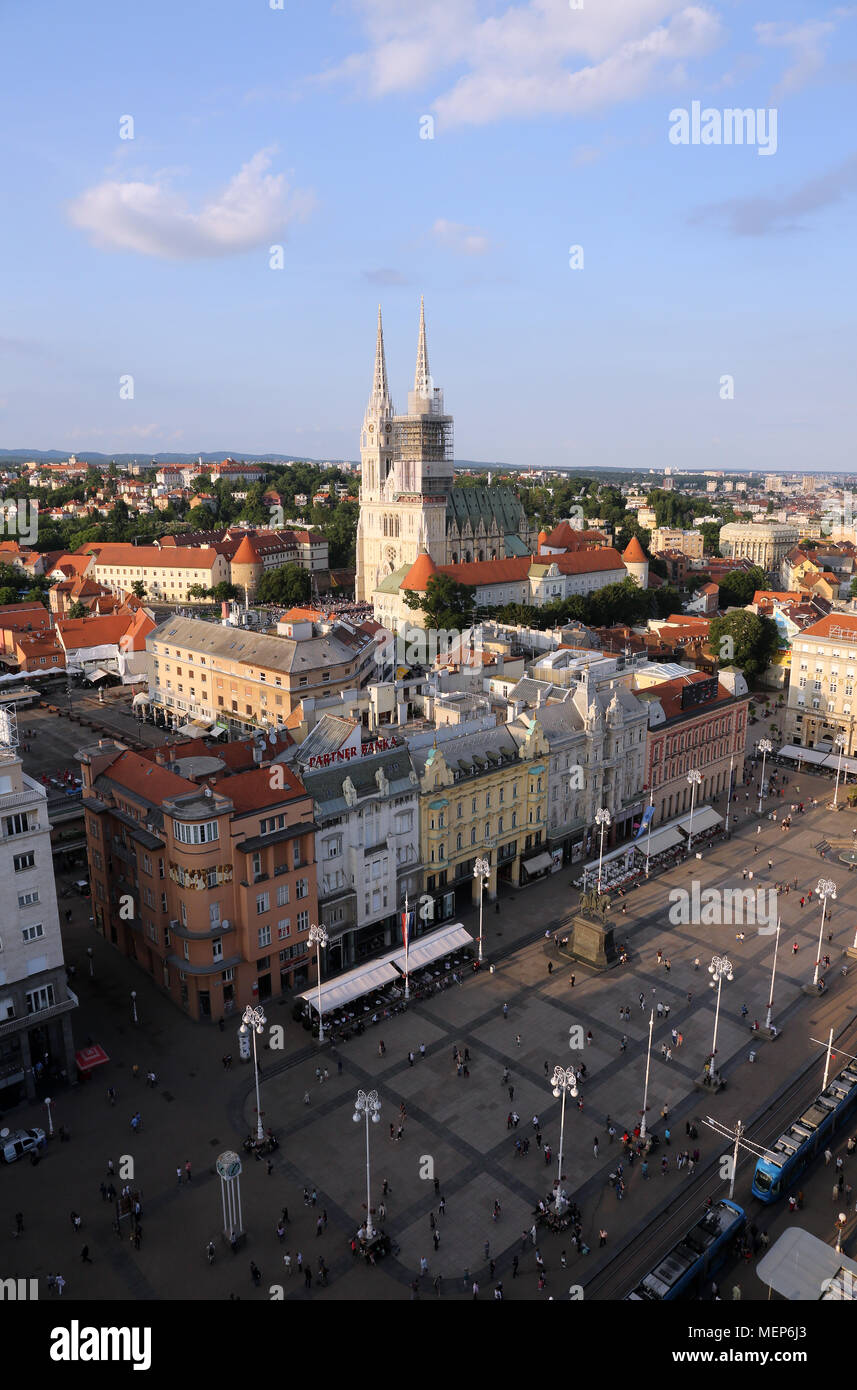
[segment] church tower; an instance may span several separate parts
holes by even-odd
[[[422,544],[436,565],[447,564],[446,518],[448,497],[453,487],[453,418],[444,414],[443,391],[434,385],[429,369],[424,306],[421,298],[416,367],[413,390],[408,393],[408,414],[395,417],[388,387],[380,309],[373,384],[361,435],[361,485],[357,543],[356,598],[371,601],[376,586],[385,576],[415,562]]]
[[[394,452],[393,407],[388,385],[381,311],[379,304],[373,382],[361,432],[361,472],[360,505],[357,533],[357,567],[355,591],[357,600],[371,600],[379,557],[375,554],[376,524],[380,533],[382,492],[390,472]]]

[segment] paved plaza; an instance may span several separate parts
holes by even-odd
[[[818,797],[820,807],[795,818],[788,834],[765,818],[759,835],[741,791],[737,832],[626,896],[627,913],[614,909],[617,937],[630,945],[630,962],[600,976],[561,961],[543,931],[561,923],[578,901],[569,870],[501,900],[501,913],[486,912],[486,969],[332,1051],[292,1022],[290,1005],[270,1002],[267,1022],[284,1027],[285,1048],[261,1052],[263,1118],[282,1138],[271,1167],[248,1157],[240,1180],[247,1244],[234,1256],[222,1242],[220,1187],[212,1166],[219,1151],[239,1145],[256,1120],[251,1068],[239,1064],[236,1031],[193,1025],[91,930],[87,903],[75,899],[67,946],[82,1004],[73,1021],[78,1048],[90,1040],[103,1044],[112,1060],[91,1082],[56,1094],[53,1118],[72,1132],[68,1145],[54,1139],[38,1168],[19,1162],[0,1173],[7,1233],[22,1211],[25,1232],[8,1246],[6,1275],[42,1276],[61,1270],[73,1298],[266,1299],[277,1284],[293,1299],[410,1299],[422,1256],[429,1262],[419,1297],[435,1297],[432,1280],[442,1274],[442,1297],[472,1297],[464,1271],[480,1281],[480,1298],[492,1297],[485,1241],[507,1298],[565,1297],[571,1283],[586,1285],[627,1239],[656,1226],[662,1211],[705,1173],[708,1191],[722,1193],[715,1164],[726,1145],[703,1126],[695,1145],[685,1139],[685,1122],[710,1113],[729,1125],[748,1120],[815,1055],[820,1085],[823,1050],[809,1041],[852,1019],[857,1006],[851,975],[842,977],[843,949],[854,941],[856,887],[845,865],[818,855],[829,838],[850,839],[854,815],[828,813],[829,783],[798,774],[782,800]],[[754,1064],[749,1022],[765,1019],[774,937],[734,927],[671,926],[667,919],[670,888],[740,886],[747,866],[761,886],[798,878],[798,889],[779,897],[783,922],[773,1019],[783,1031],[777,1041],[757,1044]],[[567,1101],[565,1135],[567,1189],[579,1206],[589,1255],[576,1255],[571,1235],[536,1235],[548,1276],[539,1292],[533,1241],[521,1242],[557,1172],[560,1103],[551,1093],[547,1072],[584,1062],[587,1070],[579,1105]],[[663,1134],[662,1107],[667,1104],[673,1141],[652,1157],[647,1182],[638,1163],[625,1169],[626,1191],[620,1202],[609,1180],[621,1147],[606,1134],[608,1113],[620,1134],[640,1117],[649,1013],[659,1002],[670,1007],[669,1019],[654,1020],[648,1126]],[[378,1090],[382,1121],[370,1129],[373,1207],[386,1203],[385,1227],[399,1251],[372,1268],[353,1258],[348,1244],[366,1214],[365,1129],[351,1120],[357,1088]],[[117,1236],[98,1186],[123,1155],[130,1155],[143,1204],[141,1249],[136,1251],[126,1228]],[[835,880],[827,995],[812,999],[801,992],[813,973],[820,918],[818,903],[798,904],[822,874]],[[729,954],[735,979],[723,985],[717,1047],[727,1089],[716,1097],[693,1088],[712,1046],[715,1001],[706,967],[713,953]],[[331,1273],[328,1288],[283,1272],[286,1250],[316,1271],[320,1255]],[[701,1150],[697,1173],[660,1169],[660,1158],[693,1145]],[[3,1124],[45,1124],[45,1107],[40,1103],[18,1107]],[[668,1063],[660,1051],[675,1026],[684,1038]],[[452,1052],[469,1049],[469,1076],[457,1075]],[[749,1168],[739,1171],[736,1200],[749,1202]],[[131,1076],[133,1064],[158,1074],[156,1089]],[[572,1027],[593,1035],[581,1050],[569,1047]],[[290,1217],[282,1245],[275,1230],[284,1205]],[[179,1184],[175,1171],[189,1159],[193,1180]],[[130,1018],[130,990],[137,989],[138,1026]],[[211,1268],[204,1255],[210,1238],[219,1246]],[[531,1140],[527,1157],[517,1156],[515,1138]],[[139,1109],[144,1128],[134,1136],[129,1119]],[[261,1287],[251,1284],[250,1260],[262,1271]],[[510,1108],[521,1117],[515,1133],[506,1128]],[[303,1187],[317,1191],[317,1205],[304,1205]],[[94,946],[93,979],[87,974],[86,947]],[[120,1093],[114,1110],[105,1097],[111,1083]],[[533,1115],[541,1119],[542,1151],[536,1143]],[[229,1051],[237,1060],[228,1072],[220,1059]],[[70,1219],[72,1209],[84,1218],[77,1234]],[[434,1249],[430,1216],[436,1223],[440,1247]],[[93,1264],[80,1260],[86,1242]],[[404,1104],[403,1136],[395,1138]],[[464,924],[475,935],[475,913]]]

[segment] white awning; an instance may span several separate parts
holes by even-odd
[[[694,810],[691,827],[691,818],[689,814],[677,823],[677,827],[687,835],[691,829],[694,835],[713,828],[720,824],[723,818],[710,807],[704,806]]]
[[[837,1297],[836,1286],[841,1287],[838,1296],[854,1297],[847,1291],[854,1287],[854,1277],[857,1272],[857,1263],[806,1230],[798,1227],[789,1227],[758,1263],[756,1269],[757,1277],[788,1301],[819,1301]],[[847,1272],[851,1276],[849,1281],[842,1276]]]
[[[474,938],[459,924],[453,924],[436,930],[426,937],[418,939],[409,945],[408,958],[408,970],[411,975],[423,967],[444,956],[458,950],[464,949],[472,944]],[[405,955],[403,947],[393,957],[393,961],[404,973],[405,963]]]
[[[91,681],[107,678],[110,673],[101,668],[96,667],[93,670],[86,672],[86,678]]]
[[[676,847],[684,843],[682,836],[675,827],[668,827],[652,833],[650,838],[647,834],[634,844],[633,848],[644,857],[648,854],[652,856],[662,852]]]
[[[812,748],[802,748],[791,744],[779,749],[778,756],[784,756],[807,764],[822,764],[828,756],[828,750],[823,751]]]
[[[133,706],[137,707],[144,704],[149,704],[151,703],[149,695],[145,692],[139,692],[133,697],[132,704]]]
[[[528,874],[534,874],[551,868],[553,863],[552,856],[545,852],[534,857],[528,860],[522,861],[522,867],[526,870]]]
[[[208,734],[210,725],[204,722],[191,721],[179,727],[175,732],[193,738],[204,736]]]
[[[336,1011],[355,999],[372,991],[380,989],[391,982],[400,978],[400,973],[390,964],[389,957],[381,961],[371,962],[321,985],[321,1006],[323,1017]],[[318,989],[314,988],[303,993],[300,997],[317,1010],[318,1004]]]

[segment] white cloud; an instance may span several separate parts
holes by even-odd
[[[439,245],[457,254],[468,255],[484,255],[489,249],[489,240],[486,234],[475,228],[437,218],[430,231],[430,236]]]
[[[88,232],[94,245],[110,250],[123,250],[173,260],[188,260],[237,254],[281,240],[289,223],[308,215],[315,203],[312,192],[289,188],[284,174],[269,174],[272,150],[263,149],[255,154],[221,191],[194,212],[182,196],[169,188],[166,173],[149,181],[106,181],[83,192],[69,205],[68,214],[73,224]]]
[[[440,125],[481,124],[504,118],[585,112],[630,99],[655,88],[685,61],[709,52],[721,39],[721,23],[709,8],[679,0],[602,0],[572,11],[567,0],[531,0],[519,5],[504,4],[488,17],[476,0],[428,0],[418,5],[402,4],[400,0],[354,0],[368,32],[369,46],[323,76],[325,81],[346,80],[375,97],[423,86],[453,69],[465,69],[454,83],[437,93],[433,105]]]
[[[780,47],[792,49],[794,61],[784,71],[772,94],[772,99],[776,100],[803,89],[823,67],[826,53],[826,41],[834,30],[834,24],[828,21],[812,20],[802,24],[792,25],[787,22],[766,22],[756,24],[755,31],[760,44],[767,47]]]

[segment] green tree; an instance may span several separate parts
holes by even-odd
[[[241,591],[238,586],[226,581],[221,581],[211,589],[207,591],[213,599],[219,602],[241,599]]]
[[[701,525],[697,528],[701,533],[703,538],[703,547],[705,553],[715,558],[720,557],[719,540],[719,535],[722,522],[708,522]]]
[[[768,586],[767,574],[759,566],[748,570],[733,570],[726,573],[720,583],[718,599],[719,607],[724,608],[731,606],[742,607],[749,603],[757,590],[765,590]]]
[[[311,581],[309,572],[298,565],[288,564],[271,570],[261,576],[257,589],[256,596],[259,602],[278,604],[291,607],[301,605],[309,599],[311,592]]]
[[[70,607],[66,615],[68,618],[75,619],[83,618],[87,616],[87,608],[77,599]]]
[[[204,586],[198,583],[190,586],[187,591],[188,598],[195,599],[203,599],[209,596],[209,590]]]
[[[712,619],[709,630],[709,647],[723,665],[732,664],[742,670],[749,683],[756,680],[767,668],[780,645],[780,635],[775,623],[769,618],[745,611],[737,611]]]
[[[462,631],[471,625],[475,604],[475,591],[473,587],[461,584],[446,575],[435,575],[430,578],[425,593],[421,594],[410,591],[404,591],[404,600],[408,607],[414,610],[421,609],[426,619],[425,623],[426,629]]]
[[[131,586],[131,590],[135,596],[142,600],[146,595],[146,587],[144,581],[138,579],[134,581]]]

